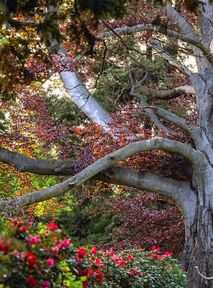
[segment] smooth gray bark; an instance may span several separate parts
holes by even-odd
[[[112,124],[112,118],[109,114],[93,97],[81,80],[80,77],[77,72],[67,71],[65,71],[60,73],[61,78],[64,85],[70,97],[70,98],[87,117],[93,122],[99,125],[103,128],[105,132],[110,132],[111,130],[110,125],[108,124]]]

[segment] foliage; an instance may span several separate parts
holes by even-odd
[[[76,196],[68,196],[63,201],[64,209],[57,212],[57,221],[62,224],[66,231],[75,243],[83,245],[87,244],[96,245],[100,247],[126,249],[133,248],[138,245],[148,249],[153,245],[159,244],[163,251],[169,250],[173,252],[176,257],[182,252],[184,241],[184,233],[183,216],[175,205],[165,197],[151,193],[144,192],[131,188],[127,188],[116,186],[109,186],[97,183],[93,192],[88,188],[89,192],[84,191],[76,191]]]
[[[90,248],[81,247],[76,249],[69,239],[62,233],[57,224],[52,221],[46,225],[34,222],[28,222],[21,219],[14,218],[9,220],[12,222],[11,238],[0,238],[0,279],[1,287],[33,287],[31,288],[41,287],[45,288],[52,287],[135,287],[168,287],[181,288],[185,287],[185,275],[180,269],[176,261],[171,257],[172,253],[170,252],[161,253],[159,247],[153,246],[151,251],[145,251],[141,249],[130,250],[116,253],[113,249],[98,252],[96,247]]]

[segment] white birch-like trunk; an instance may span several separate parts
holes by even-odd
[[[112,122],[112,118],[109,114],[93,97],[82,82],[77,72],[76,72],[65,71],[60,73],[61,78],[66,89],[70,97],[70,98],[87,117],[93,122],[99,125],[103,128],[105,132],[109,132],[111,130],[109,124],[113,123]]]

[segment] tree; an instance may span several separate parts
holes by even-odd
[[[47,1],[44,10],[38,11],[37,2],[31,7],[17,7],[17,11],[12,11],[9,7],[9,1],[1,1],[1,21],[5,36],[5,40],[2,36],[3,46],[1,51],[5,51],[8,30],[31,31],[34,36],[39,33],[40,37],[39,43],[44,43],[52,55],[53,63],[60,73],[62,80],[72,99],[78,106],[90,119],[99,125],[116,140],[120,134],[129,135],[129,131],[111,128],[112,118],[91,95],[85,87],[76,71],[74,63],[76,58],[70,58],[62,43],[61,33],[58,27],[59,23],[66,22],[64,12],[74,9],[80,23],[80,30],[83,34],[92,53],[94,43],[110,37],[118,37],[122,40],[122,34],[134,34],[149,30],[150,34],[148,44],[181,73],[187,76],[192,85],[189,91],[196,94],[197,110],[198,115],[196,125],[191,123],[163,108],[150,106],[141,96],[140,89],[144,90],[153,97],[166,98],[179,96],[190,88],[185,86],[169,91],[156,91],[143,87],[143,81],[135,81],[131,78],[131,95],[141,100],[140,104],[154,125],[170,134],[174,132],[159,119],[163,119],[185,130],[192,140],[192,145],[186,144],[168,137],[159,137],[151,139],[138,141],[137,135],[125,136],[133,142],[103,157],[76,174],[71,163],[63,161],[32,159],[0,147],[0,161],[15,166],[18,170],[43,174],[74,175],[63,182],[44,190],[33,192],[13,200],[1,201],[0,206],[1,210],[8,210],[10,205],[20,207],[61,195],[69,191],[74,187],[83,183],[89,179],[96,177],[106,182],[130,186],[166,195],[175,200],[184,213],[186,237],[184,250],[185,268],[188,272],[188,287],[213,287],[212,273],[213,269],[212,242],[213,236],[212,213],[212,193],[213,161],[212,157],[213,133],[212,122],[213,100],[213,3],[209,0],[204,0],[199,2],[185,1],[185,5],[191,9],[198,11],[196,16],[199,21],[195,30],[187,20],[185,11],[179,7],[179,12],[169,4],[165,4],[163,17],[170,21],[161,20],[149,23],[113,28],[108,25],[109,30],[95,36],[89,32],[86,22],[91,15],[98,15],[95,20],[101,15],[111,12],[107,9],[95,14],[91,7],[83,7],[64,1],[58,10],[56,5],[58,1]],[[178,154],[185,158],[190,164],[192,171],[190,179],[183,181],[173,179],[151,173],[142,173],[126,167],[122,168],[114,165],[120,161],[140,152],[156,150],[157,149]],[[194,73],[181,62],[173,58],[164,48],[160,41],[160,35],[175,39],[186,45],[190,45],[197,62],[198,71]],[[18,45],[16,57],[27,59],[23,54],[24,46],[22,40],[22,46]],[[33,9],[37,9],[37,19],[33,16],[27,17]],[[12,52],[15,58],[14,45],[10,45],[10,57]],[[20,11],[24,12],[21,19],[17,16]],[[102,1],[110,5],[113,1]],[[122,6],[122,1],[114,1]],[[92,25],[94,30],[94,17]],[[113,7],[103,5],[102,7]],[[7,80],[3,90],[5,90]]]

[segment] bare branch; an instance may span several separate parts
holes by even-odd
[[[178,181],[170,178],[155,174],[151,173],[142,173],[136,170],[128,168],[113,167],[105,172],[103,172],[99,177],[100,179],[106,182],[119,185],[123,185],[140,189],[158,193],[167,196],[171,198],[177,202],[182,206],[183,205],[182,201],[183,195],[190,191],[191,192],[190,183],[186,181]]]
[[[183,85],[172,89],[165,90],[161,90],[155,89],[145,86],[141,86],[139,87],[139,91],[147,95],[148,95],[150,100],[155,99],[159,99],[166,100],[173,99],[179,97],[184,94],[195,94],[195,92],[192,86],[187,85]]]
[[[29,172],[44,175],[70,175],[74,174],[74,161],[51,160],[47,160],[31,158],[25,156],[15,152],[13,152],[7,149],[0,147],[0,162],[6,163],[7,164],[12,165],[18,170],[22,172]]]
[[[150,121],[159,129],[166,132],[168,134],[175,134],[175,132],[169,128],[168,128],[159,120],[157,116],[154,112],[152,108],[150,108],[148,104],[139,93],[130,92],[130,96],[131,95],[139,99],[140,103],[140,105],[143,109],[144,110],[147,117],[149,117]]]
[[[148,104],[141,95],[135,92],[140,85],[145,81],[148,74],[146,73],[144,77],[141,80],[134,84],[133,78],[131,73],[129,73],[129,76],[131,84],[131,88],[130,95],[139,99],[140,103],[140,105],[143,109],[146,115],[155,126],[159,129],[164,131],[168,134],[173,134],[173,131],[162,124],[153,110],[148,107]]]
[[[46,200],[51,198],[56,197],[65,193],[71,189],[71,187],[75,187],[80,185],[86,181],[112,166],[118,162],[140,152],[155,150],[160,149],[168,152],[177,153],[181,155],[190,161],[193,167],[202,161],[200,152],[195,150],[191,147],[181,142],[159,137],[160,138],[155,138],[131,143],[124,147],[118,150],[113,152],[98,160],[77,174],[63,182],[46,189],[37,192],[33,192],[23,196],[17,198],[15,202],[18,208],[19,207]],[[4,210],[7,205],[12,205],[14,202],[14,200],[10,200],[6,201],[0,202],[0,210]]]
[[[193,74],[192,73],[187,67],[177,61],[161,46],[160,42],[152,38],[151,38],[148,43],[151,47],[155,49],[157,52],[161,54],[161,56],[173,66],[177,69],[182,73],[186,75],[191,78]]]
[[[172,23],[176,25],[179,29],[185,36],[190,37],[193,39],[196,39],[198,35],[195,33],[191,25],[186,21],[184,17],[183,18],[179,12],[173,7],[169,4],[167,4],[165,9],[166,13],[166,14]]]
[[[191,134],[193,134],[195,127],[194,125],[189,123],[184,119],[171,112],[159,107],[154,107],[154,108],[159,116],[172,123],[178,126],[187,131]]]
[[[191,28],[191,27],[185,20],[172,6],[168,6],[168,9],[171,14],[171,19],[173,16],[173,21],[176,21],[175,24],[179,25],[183,24],[183,34],[173,30],[169,29],[166,28],[161,25],[145,24],[139,24],[131,27],[127,26],[122,26],[124,27],[114,29],[113,32],[111,31],[104,32],[95,37],[97,38],[95,39],[100,40],[109,37],[113,36],[115,34],[120,34],[124,33],[131,34],[138,32],[145,31],[151,31],[160,33],[166,36],[181,40],[182,41],[191,45],[199,49],[203,54],[209,62],[213,67],[213,55],[210,50],[211,49],[206,48],[202,43],[202,38],[195,34]]]

